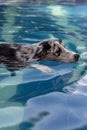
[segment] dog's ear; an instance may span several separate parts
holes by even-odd
[[[37,58],[38,57],[40,59],[42,59],[46,56],[47,52],[51,47],[48,42],[44,41],[45,42],[41,42],[37,48],[36,52],[33,58]]]
[[[43,42],[39,45],[43,47],[43,51],[47,51],[46,52],[51,48],[51,45],[46,41]]]

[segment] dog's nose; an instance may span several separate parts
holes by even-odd
[[[79,54],[74,54],[74,58],[77,62],[79,58]]]

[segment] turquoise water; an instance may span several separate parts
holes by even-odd
[[[36,62],[41,64],[46,65],[56,70],[54,73],[44,73],[34,69],[30,68],[26,68],[16,72],[16,76],[12,77],[10,76],[10,72],[6,70],[2,64],[0,67],[0,130],[87,130],[87,4],[77,4],[71,3],[63,4],[53,3],[52,1],[49,3],[41,3],[39,2],[35,4],[31,2],[13,2],[9,3],[10,2],[0,2],[0,43],[9,43],[30,44],[41,41],[46,39],[57,38],[62,38],[67,49],[74,51],[80,54],[80,60],[75,63],[65,63],[50,61],[44,61]]]

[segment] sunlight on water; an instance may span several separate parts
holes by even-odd
[[[65,8],[60,5],[61,6],[56,5],[58,6],[54,5],[56,6],[48,6],[48,9],[53,12],[51,14],[55,16],[59,16],[63,17],[64,15],[64,18],[67,14],[68,16],[68,11],[64,9]]]

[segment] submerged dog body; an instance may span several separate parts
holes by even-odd
[[[71,51],[68,51],[68,50],[64,48],[64,46],[62,42],[62,40],[58,39],[53,39],[51,40],[46,40],[39,43],[31,44],[25,44],[27,45],[19,44],[0,44],[0,63],[4,63],[7,67],[12,66],[12,67],[17,66],[24,66],[24,64],[29,63],[34,61],[45,60],[52,60],[66,62],[73,62],[78,61],[79,57],[79,55]]]

